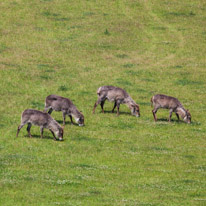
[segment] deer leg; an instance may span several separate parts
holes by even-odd
[[[32,124],[30,123],[28,123],[27,130],[29,136],[31,139],[32,136],[30,132],[30,131]]]
[[[50,129],[49,129],[52,134],[54,138],[54,140],[57,140],[55,135],[53,131]]]
[[[119,116],[119,112],[120,104],[119,102],[116,103],[117,109],[117,116]]]
[[[103,101],[105,101],[105,98],[103,98],[99,97],[97,101],[94,105],[93,111],[93,115],[95,112],[95,110],[98,104],[99,104]]]
[[[72,115],[69,115],[70,119],[72,124],[74,124],[72,119]]]
[[[97,102],[99,101],[95,102],[93,109],[93,115],[95,112],[95,110],[98,104],[100,104]]]
[[[100,103],[102,104],[100,104],[102,109],[102,113],[104,113],[104,109],[103,109],[105,101],[105,100]]]
[[[18,136],[18,135],[21,129],[25,124],[24,122],[24,124],[20,124],[18,127],[16,135],[17,138]]]
[[[65,126],[66,115],[66,111],[63,111],[62,116],[63,114],[63,126]]]
[[[48,112],[50,115],[52,113],[53,109],[51,107]]]
[[[157,110],[157,109],[156,108],[152,110],[153,115],[155,123],[157,120],[156,114]]]
[[[171,122],[171,119],[173,110],[170,110],[169,118],[169,122]]]
[[[42,139],[43,137],[43,132],[44,128],[42,127],[40,127],[41,137]]]
[[[45,107],[43,111],[43,112],[47,112],[48,109],[50,109],[50,107],[45,105]]]
[[[114,106],[112,110],[112,113],[114,113],[114,109],[115,109],[117,105],[115,100]]]
[[[176,112],[176,115],[178,119],[179,122],[179,116]]]

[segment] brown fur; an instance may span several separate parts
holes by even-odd
[[[171,121],[172,112],[174,112],[179,120],[179,115],[182,117],[185,122],[190,123],[191,123],[191,115],[189,111],[184,108],[177,98],[176,98],[169,96],[160,94],[156,94],[158,95],[154,95],[151,99],[151,102],[154,108],[152,111],[154,118],[155,121],[157,121],[156,113],[159,108],[169,109],[170,110],[169,121]]]
[[[140,116],[139,105],[134,102],[134,101],[129,95],[126,91],[121,88],[116,87],[112,86],[103,86],[99,88],[98,88],[97,92],[98,96],[98,99],[94,106],[93,111],[94,114],[95,112],[95,110],[98,104],[100,104],[102,109],[103,114],[104,112],[104,111],[103,107],[106,100],[113,102],[114,100],[114,106],[112,110],[113,113],[114,111],[114,110],[117,106],[117,115],[119,115],[119,110],[120,104],[125,104],[130,108],[132,115],[139,116]]]
[[[30,131],[32,124],[39,126],[41,130],[41,138],[43,138],[43,129],[46,128],[50,130],[53,135],[55,140],[56,140],[55,132],[59,139],[59,140],[63,140],[63,128],[47,113],[45,113],[41,111],[30,109],[26,109],[22,114],[21,119],[21,123],[18,127],[16,137],[18,137],[18,135],[22,127],[26,124],[28,124],[27,130],[28,132],[29,137],[32,137]]]
[[[66,114],[67,115],[70,117],[71,121],[72,124],[73,122],[72,117],[74,117],[77,122],[80,125],[78,126],[83,126],[84,124],[84,118],[83,114],[79,111],[78,110],[75,105],[74,105],[70,99],[63,97],[55,95],[50,95],[46,97],[45,103],[45,107],[44,112],[48,112],[46,111],[49,110],[48,113],[51,114],[53,110],[58,111],[62,111],[63,115],[63,125],[65,125]]]

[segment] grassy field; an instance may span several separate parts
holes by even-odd
[[[183,206],[206,205],[206,117],[206,6],[206,2],[202,0],[169,1],[165,0],[129,0],[103,1],[87,0],[83,1],[69,0],[5,0],[0,2],[0,133],[0,206],[21,206],[36,205],[95,206],[100,205],[139,206],[170,205]],[[31,130],[33,138],[27,138],[26,126],[22,128],[18,138],[15,137],[22,111],[28,108],[43,110],[45,98],[50,94],[56,94],[70,98],[85,117],[85,128],[71,125],[68,116],[63,142],[53,141],[51,133],[45,129],[44,139],[40,139],[40,129],[34,125]],[[105,102],[106,113],[102,114],[98,105],[94,116],[91,109],[97,99],[96,90],[101,85],[112,85],[124,88],[140,106],[141,118],[130,116],[130,110],[124,105],[120,105],[120,116],[111,113],[113,104]],[[155,124],[151,111],[150,98],[157,92],[177,97],[191,113],[193,122],[189,125],[177,120],[174,114],[171,123],[166,122],[170,112],[160,109],[156,115],[160,120]],[[62,125],[62,114],[54,111],[51,115]]]

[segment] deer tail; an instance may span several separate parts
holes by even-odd
[[[153,107],[153,96],[151,99],[151,107]]]

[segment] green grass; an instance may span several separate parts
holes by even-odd
[[[38,0],[21,0],[11,1],[5,0],[0,3],[1,10],[0,15],[0,105],[0,205],[8,206],[49,205],[96,205],[146,206],[163,205],[206,205],[206,175],[205,150],[206,122],[205,73],[206,35],[205,25],[206,17],[206,5],[204,0],[169,1],[163,0],[141,1],[125,0],[110,1]],[[56,94],[70,98],[85,117],[85,127],[80,127],[66,123],[63,142],[53,141],[51,133],[45,130],[44,139],[40,139],[40,129],[34,125],[31,130],[33,138],[27,138],[26,126],[22,128],[18,138],[15,137],[22,111],[28,108],[43,110],[45,98],[50,94]],[[96,90],[101,85],[112,85],[124,88],[140,106],[141,118],[132,117],[128,108],[124,105],[120,105],[120,116],[111,113],[113,104],[105,102],[105,114],[100,113],[100,105],[96,110],[96,115],[92,114],[93,105],[97,99]],[[188,125],[177,121],[174,114],[171,123],[166,122],[170,112],[160,109],[157,114],[159,121],[154,123],[150,105],[150,98],[157,92],[177,97],[192,114],[192,124]],[[54,111],[51,115],[62,124],[62,114]]]

